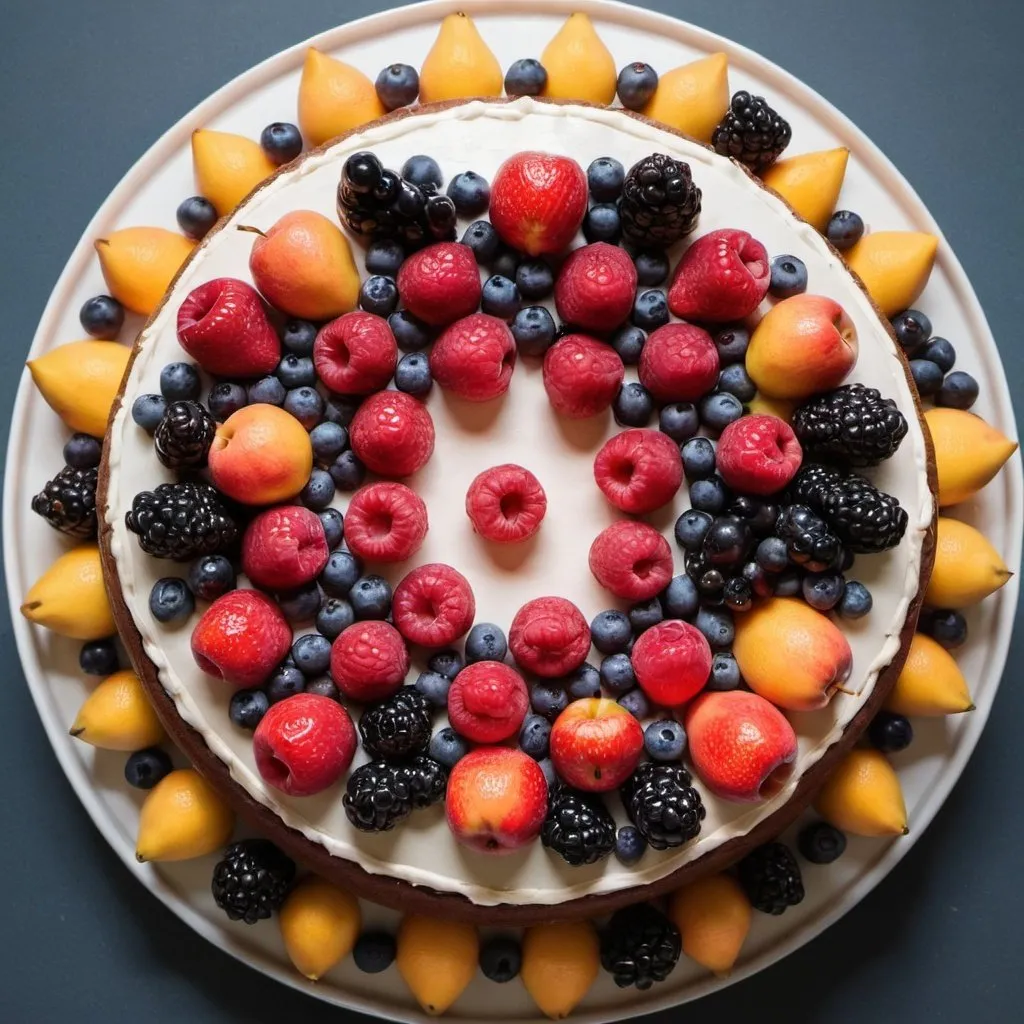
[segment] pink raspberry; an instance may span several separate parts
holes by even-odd
[[[421,546],[428,530],[428,518],[426,506],[420,497],[406,485],[395,482],[377,482],[362,487],[352,496],[345,517],[345,540],[353,554],[368,561],[383,562],[399,562],[410,558]]]
[[[453,681],[448,693],[448,717],[453,728],[465,738],[478,743],[496,743],[515,735],[521,726],[526,714],[529,702],[526,684],[521,676],[510,666],[494,661],[483,661],[471,664],[460,671]]]
[[[633,514],[648,513],[670,502],[682,483],[682,466],[679,449],[673,441],[659,431],[648,429],[628,429],[610,438],[597,454],[594,464],[594,473],[597,484],[608,501],[619,510]]]
[[[620,247],[603,242],[598,242],[575,249],[563,264],[558,276],[554,294],[556,309],[562,321],[583,329],[604,333],[620,325],[631,312],[637,284],[636,266],[626,251]]]
[[[613,523],[600,533],[592,544],[589,555],[589,564],[592,573],[599,583],[617,597],[637,601],[646,600],[653,597],[666,587],[672,578],[673,564],[671,550],[667,541],[659,532],[645,522],[624,520]]]
[[[481,298],[481,285],[478,266],[473,251],[466,245],[454,242],[440,242],[426,247],[408,257],[403,263],[397,276],[397,287],[404,305],[415,316],[427,324],[438,326],[449,324],[472,313],[478,306]]]
[[[772,415],[747,415],[728,425],[722,433],[716,451],[718,469],[725,483],[732,489],[746,493],[761,495],[771,494],[786,487],[799,469],[802,461],[802,449],[792,428],[784,421]]]
[[[330,670],[332,678],[342,693],[350,699],[365,702],[381,700],[391,695],[403,683],[409,667],[409,655],[402,637],[393,626],[383,621],[371,620],[357,622],[343,630],[332,645]]]
[[[618,354],[609,346],[582,334],[569,334],[557,341],[545,354],[543,365],[543,381],[551,404],[557,413],[568,418],[579,419],[595,416],[609,408],[624,378],[624,366]]]
[[[330,554],[323,525],[315,513],[301,506],[279,506],[259,513],[246,528],[242,544],[242,569],[254,586],[276,591],[295,589],[314,580],[325,566]]]
[[[331,321],[321,328],[314,343],[313,360],[317,373],[327,388],[336,393],[350,395],[371,393],[386,387],[397,366],[397,345],[387,321],[376,315],[361,311],[352,311]]]
[[[423,404],[407,394],[392,390],[377,392],[365,400],[356,412],[349,429],[352,450],[368,469],[382,476],[395,477],[409,476],[423,467],[433,452],[435,438],[434,425],[429,412]]]
[[[712,655],[708,641],[696,627],[680,620],[668,620],[649,628],[638,637],[631,653],[631,659],[638,683],[651,700],[664,707],[675,707],[691,699],[703,688],[711,671]]]
[[[517,663],[524,669],[546,678],[560,677],[582,665],[590,649],[590,631],[586,620],[578,608],[567,599],[549,596],[533,599],[521,607],[512,621],[509,633],[509,647]]]
[[[481,402],[499,397],[508,390],[516,361],[516,349],[514,339],[507,324],[499,318],[481,313],[474,313],[452,324],[441,335],[433,345],[430,355],[430,367],[433,377],[441,387],[468,401]]]
[[[716,383],[719,370],[719,356],[713,341],[707,332],[691,324],[672,322],[656,329],[651,333],[642,349],[639,366],[639,376],[642,383],[660,402],[666,403],[680,400],[693,401],[712,390]]]
[[[468,631],[473,622],[476,609],[474,595],[468,580],[452,567],[441,563],[431,563],[414,568],[400,582],[394,590],[392,609],[395,626],[408,642],[428,647],[441,647],[451,644]]]
[[[488,540],[499,543],[511,543],[525,540],[534,535],[539,529],[546,512],[547,501],[545,492],[534,474],[522,467],[514,464],[503,464],[483,471],[474,478],[467,492],[465,507],[476,532]]]

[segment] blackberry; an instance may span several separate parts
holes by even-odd
[[[594,797],[572,790],[559,788],[549,798],[548,812],[541,831],[541,840],[544,846],[559,854],[569,865],[578,866],[594,863],[608,856],[615,847],[616,827],[613,818],[599,797]]]
[[[634,165],[627,174],[624,182],[620,208],[623,237],[639,247],[664,248],[678,241],[694,229],[701,209],[701,191],[693,182],[689,164],[662,154],[653,154]]]
[[[621,988],[635,987],[640,990],[647,990],[656,982],[664,981],[675,968],[681,953],[681,936],[677,927],[666,915],[650,904],[642,903],[621,909],[613,914],[607,926],[602,933],[600,946],[602,967],[611,974],[616,985]]]
[[[728,111],[713,132],[712,145],[719,154],[735,158],[755,173],[761,173],[774,163],[790,143],[792,134],[790,125],[763,98],[744,91],[738,91],[733,95]]]
[[[365,832],[389,831],[414,810],[431,806],[444,798],[447,781],[445,770],[439,763],[427,757],[419,756],[407,763],[391,765],[383,761],[369,762],[356,769],[349,777],[343,802],[347,817],[354,827]]]
[[[908,516],[895,497],[877,489],[866,478],[850,473],[824,494],[821,507],[822,515],[847,549],[855,553],[877,553],[893,548],[899,544],[907,528]]]
[[[789,505],[782,509],[776,522],[776,535],[785,542],[788,556],[791,561],[812,571],[822,571],[833,565],[840,555],[840,540],[829,528],[824,519],[811,508],[805,505]]]
[[[139,537],[139,543],[144,551],[156,557],[185,561],[204,555],[218,553],[230,545],[237,537],[237,527],[216,489],[208,483],[181,482],[161,484],[153,491],[143,491],[137,494],[125,518],[126,527]]]
[[[789,503],[809,506],[816,511],[820,511],[825,494],[836,486],[844,474],[840,469],[819,463],[805,462],[792,480],[786,494]]]
[[[32,499],[31,508],[57,530],[77,539],[89,539],[96,536],[97,528],[95,497],[98,471],[96,467],[81,469],[66,466]]]
[[[739,862],[738,873],[740,883],[754,908],[772,915],[781,915],[788,907],[797,905],[804,899],[804,889],[799,865],[789,848],[781,843],[773,842],[756,848]]]
[[[856,383],[843,386],[813,398],[796,409],[793,416],[792,425],[805,454],[812,457],[833,458],[855,467],[875,465],[893,456],[908,431],[907,421],[892,399],[883,399],[878,390]]]
[[[280,908],[292,884],[295,874],[295,864],[272,843],[262,839],[250,839],[235,843],[229,847],[214,869],[211,888],[216,903],[231,920],[241,920],[251,925],[268,918]]]
[[[363,745],[370,757],[388,760],[407,758],[423,753],[430,741],[432,725],[430,703],[420,691],[411,686],[403,686],[390,698],[367,709],[360,718],[359,727]]]
[[[697,836],[706,812],[699,793],[691,784],[691,774],[680,764],[658,764],[643,761],[623,785],[621,792],[625,808],[634,826],[654,849],[662,850],[679,846]]]
[[[208,453],[214,439],[216,424],[207,410],[197,402],[185,400],[170,403],[153,436],[156,453],[161,463],[169,468],[178,470],[202,467],[206,465]]]

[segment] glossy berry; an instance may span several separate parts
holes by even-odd
[[[425,395],[430,391],[433,381],[430,370],[429,358],[425,352],[411,352],[402,356],[396,367],[394,379],[396,388],[400,391],[419,397]]]
[[[465,643],[465,660],[467,664],[482,661],[504,661],[508,650],[507,640],[503,631],[495,623],[476,623],[468,633]]]
[[[711,672],[705,688],[710,691],[728,691],[736,689],[741,685],[742,679],[738,664],[734,656],[728,652],[719,651],[713,655]]]
[[[315,461],[324,465],[330,465],[349,445],[349,438],[347,429],[333,422],[324,422],[319,424],[310,431],[310,440]]]
[[[571,701],[601,696],[601,679],[599,671],[592,665],[588,663],[584,663],[566,678],[565,683],[567,692]]]
[[[647,336],[643,329],[632,324],[627,323],[619,327],[610,338],[610,345],[618,354],[625,365],[635,365],[639,363],[641,355]]]
[[[521,297],[526,300],[534,301],[548,297],[552,293],[554,286],[554,273],[550,265],[544,259],[528,259],[519,264],[516,270],[515,282]]]
[[[168,754],[160,748],[153,747],[131,753],[125,762],[124,777],[128,784],[134,788],[145,790],[150,790],[168,774],[172,771],[173,765]]]
[[[931,637],[947,650],[954,650],[960,647],[966,642],[968,635],[968,626],[964,616],[960,611],[945,609],[937,609],[922,615],[919,629]]]
[[[366,471],[365,467],[352,450],[346,450],[339,455],[329,468],[329,472],[339,490],[348,492],[357,490],[365,478]]]
[[[207,398],[207,405],[211,414],[217,422],[223,422],[240,409],[245,407],[248,403],[248,394],[246,388],[240,384],[228,382],[221,382],[212,387]]]
[[[720,363],[723,367],[733,363],[742,362],[749,346],[750,336],[749,331],[741,326],[730,326],[718,331],[714,336],[714,342],[719,355]]]
[[[85,433],[76,433],[65,443],[62,454],[66,465],[76,469],[88,469],[98,466],[102,456],[102,446],[99,440]]]
[[[659,416],[659,429],[678,444],[682,444],[695,436],[700,426],[699,414],[695,406],[687,402],[676,402],[662,407]]]
[[[159,383],[161,393],[168,402],[173,402],[189,400],[198,401],[201,389],[201,382],[197,369],[192,364],[184,362],[174,362],[163,367],[160,374]]]
[[[408,158],[401,168],[401,177],[407,181],[421,188],[426,185],[432,185],[439,190],[443,182],[443,176],[439,164],[432,157],[418,153]]]
[[[904,716],[884,711],[878,713],[872,721],[868,729],[868,736],[873,746],[884,753],[894,753],[906,749],[911,743],[913,739],[913,728],[911,722]]]
[[[85,642],[80,650],[79,657],[79,665],[84,674],[96,676],[108,676],[117,671],[119,666],[119,659],[116,646],[112,638]]]
[[[941,387],[935,397],[936,403],[941,406],[963,410],[968,410],[973,406],[979,395],[979,385],[974,377],[964,371],[954,371],[946,375]]]
[[[542,760],[548,756],[551,725],[548,719],[539,714],[529,714],[525,719],[519,733],[519,745],[523,752],[535,760]]]
[[[311,387],[303,386],[288,391],[282,404],[282,408],[296,418],[306,430],[311,430],[323,419],[324,407],[324,400],[318,391]]]
[[[468,226],[462,237],[461,242],[471,248],[478,264],[485,265],[490,265],[498,253],[501,242],[496,230],[489,221],[481,220],[473,223]]]
[[[419,76],[417,70],[408,64],[395,63],[387,66],[380,71],[375,80],[375,91],[385,109],[389,112],[415,102],[419,93]]]
[[[274,704],[303,691],[305,686],[305,676],[295,665],[283,664],[275,671],[266,685],[265,691],[269,704]]]
[[[362,575],[362,566],[356,556],[347,551],[337,550],[331,552],[319,578],[319,582],[327,595],[335,597],[346,597]]]
[[[788,298],[806,291],[808,283],[808,274],[806,266],[798,257],[790,255],[779,255],[772,259],[770,265],[770,276],[769,293],[776,298],[781,299]]]
[[[612,696],[619,696],[628,692],[635,687],[637,683],[631,660],[626,653],[617,653],[608,656],[602,660],[600,668],[600,676],[602,685]]]
[[[276,376],[267,376],[255,382],[249,386],[247,394],[249,404],[268,404],[276,406],[283,405],[287,393],[287,389]]]
[[[714,443],[705,437],[695,437],[682,444],[681,453],[684,473],[688,481],[694,481],[708,478],[714,475],[716,467],[716,457]]]
[[[530,689],[530,706],[536,714],[550,721],[554,721],[567,706],[569,701],[567,692],[558,680],[541,680],[534,683]]]
[[[281,337],[282,344],[287,351],[300,357],[311,356],[318,331],[316,325],[308,321],[300,320],[290,320],[286,324]]]
[[[406,310],[399,310],[388,316],[388,324],[392,331],[399,349],[405,352],[420,351],[428,347],[433,339],[430,329]]]
[[[939,366],[930,360],[922,358],[916,358],[909,361],[910,370],[916,387],[919,394],[924,397],[935,395],[943,385],[943,372]]]
[[[492,261],[491,267],[494,273],[514,280],[518,271],[518,267],[522,261],[522,255],[510,246],[500,244]]]
[[[776,580],[774,592],[776,596],[783,597],[792,597],[801,593],[803,575],[801,571],[795,567],[786,570],[781,573]]]
[[[326,637],[316,633],[310,633],[297,638],[291,647],[291,655],[297,668],[307,677],[312,678],[325,674],[329,671],[331,652],[331,643]]]
[[[894,317],[890,323],[901,347],[908,356],[913,355],[931,338],[932,326],[930,319],[923,313],[914,309],[908,309]]]
[[[833,213],[827,225],[826,236],[829,242],[838,250],[842,252],[851,248],[860,240],[864,233],[865,227],[863,220],[857,213],[847,210],[838,210]]]
[[[621,195],[625,178],[625,169],[621,162],[612,157],[599,157],[590,164],[587,170],[588,187],[591,199],[598,203],[614,202]]]
[[[175,577],[166,577],[157,580],[150,591],[149,602],[150,612],[158,622],[167,625],[178,624],[188,619],[194,610],[195,604],[194,597],[185,580]]]
[[[709,564],[713,566],[722,567],[732,566],[743,560],[751,544],[752,537],[748,526],[743,520],[733,516],[725,516],[714,519],[705,537],[703,550]]]
[[[816,610],[824,612],[830,610],[836,606],[842,598],[845,587],[845,582],[841,574],[833,573],[809,573],[804,577],[802,585],[802,592],[805,602]]]
[[[382,275],[374,275],[364,279],[359,292],[359,305],[361,309],[379,316],[386,318],[396,309],[398,301],[398,289],[393,279]]]
[[[756,563],[769,572],[781,572],[789,565],[788,548],[785,541],[778,537],[771,536],[765,538],[759,542],[755,553]]]
[[[742,403],[749,403],[755,396],[757,390],[743,363],[735,363],[724,367],[719,374],[718,385],[718,390],[732,395]]]
[[[553,343],[557,332],[555,323],[549,311],[543,306],[530,306],[519,310],[509,325],[518,350],[521,355],[538,357],[543,355]]]
[[[253,731],[265,715],[270,705],[267,695],[261,690],[255,689],[244,689],[233,692],[229,704],[229,717],[232,723],[239,727],[248,731]]]
[[[619,862],[628,867],[637,864],[647,850],[647,843],[639,831],[633,825],[627,825],[619,828],[617,832],[614,853]]]
[[[512,320],[520,308],[521,302],[518,290],[513,280],[499,274],[495,274],[486,280],[482,286],[481,301],[481,309],[483,313],[506,320]]]
[[[396,945],[395,940],[390,934],[383,932],[366,932],[358,937],[352,951],[353,962],[359,971],[369,974],[377,974],[387,969],[394,962],[396,954]]]
[[[636,111],[641,110],[653,96],[658,84],[658,75],[650,65],[642,62],[634,62],[623,67],[617,78],[617,95],[624,108]]]
[[[519,975],[522,963],[522,953],[520,945],[514,938],[500,936],[486,941],[480,949],[479,962],[481,972],[488,980],[501,984],[507,983]]]
[[[337,702],[341,703],[341,695],[336,685],[329,676],[321,676],[321,677],[308,681],[305,688],[304,693],[326,697]]]
[[[274,372],[286,389],[291,389],[304,386],[314,386],[317,380],[315,367],[311,357],[301,357],[288,353],[281,360]]]
[[[285,164],[295,159],[302,152],[303,142],[299,129],[295,124],[284,122],[274,122],[265,127],[261,133],[260,140],[261,147],[271,162],[278,166]]]
[[[466,218],[477,217],[488,209],[490,198],[490,185],[484,177],[473,171],[466,171],[455,176],[448,185],[446,192],[454,203],[458,216]]]
[[[825,865],[832,863],[840,857],[846,849],[847,842],[845,834],[827,822],[819,821],[805,826],[798,835],[797,847],[801,855],[812,864]]]
[[[400,242],[396,239],[385,238],[374,240],[367,248],[365,256],[365,265],[368,274],[395,278],[405,258],[405,252]]]
[[[702,546],[712,522],[712,516],[706,512],[690,509],[680,515],[675,523],[674,534],[676,542],[684,551],[698,551]]]
[[[452,681],[465,664],[460,654],[455,649],[447,649],[433,653],[429,659],[427,665],[429,671],[438,673]]]
[[[699,605],[699,596],[695,583],[689,575],[682,574],[673,578],[660,596],[660,600],[665,617],[673,619],[689,619],[697,612]]]
[[[717,392],[702,399],[699,404],[699,411],[702,423],[715,434],[719,434],[729,425],[743,416],[743,404],[735,395],[725,392]]]
[[[450,769],[469,752],[468,742],[457,733],[450,726],[446,726],[433,735],[428,746],[428,756],[444,767]]]
[[[644,747],[647,754],[653,761],[677,761],[681,758],[686,747],[686,734],[681,724],[673,719],[662,719],[649,724],[644,731]]]
[[[443,709],[447,704],[448,694],[452,680],[438,672],[428,670],[420,673],[414,685],[417,690],[422,694],[432,706]]]
[[[598,203],[591,206],[584,217],[582,229],[586,241],[590,243],[599,242],[605,242],[616,245],[622,237],[622,226],[618,206],[614,203]]]
[[[640,634],[663,620],[664,615],[661,603],[658,597],[654,597],[646,601],[634,604],[630,607],[628,614],[635,636]]]
[[[628,647],[632,639],[632,628],[628,616],[618,609],[608,609],[597,614],[590,623],[591,639],[593,646],[604,655],[624,652]]]
[[[188,583],[193,594],[201,600],[212,601],[235,588],[236,584],[236,572],[230,560],[226,556],[214,554],[201,557],[191,565],[188,574]]]
[[[86,300],[79,311],[79,319],[82,327],[91,337],[103,340],[115,340],[123,325],[125,313],[122,304],[109,295],[101,294]]]
[[[315,626],[318,632],[330,640],[334,640],[347,628],[355,622],[355,615],[351,605],[346,599],[335,597],[326,597],[315,617]]]
[[[314,583],[289,592],[278,594],[277,598],[280,609],[290,623],[296,624],[312,623],[319,611],[323,600],[323,595],[318,586]]]
[[[921,353],[921,357],[935,363],[944,374],[952,370],[956,361],[956,352],[953,344],[943,337],[932,337]]]
[[[862,618],[870,612],[873,604],[873,599],[869,589],[857,580],[846,581],[840,600],[835,607],[838,614],[845,619],[855,619]]]
[[[328,508],[319,511],[318,516],[323,526],[328,548],[333,551],[343,540],[344,525],[343,514],[338,509]]]
[[[669,322],[669,313],[665,291],[658,289],[650,289],[637,293],[630,318],[633,325],[649,332]]]
[[[643,690],[638,687],[618,698],[617,703],[637,719],[642,720],[648,717],[651,713],[651,707],[650,702]]]
[[[392,589],[387,581],[379,575],[371,574],[360,578],[354,583],[348,593],[348,598],[357,620],[384,620],[391,610]]]
[[[199,241],[205,237],[216,223],[219,218],[216,210],[212,203],[202,196],[192,196],[183,200],[176,209],[176,218],[179,228],[185,236],[195,241]]]
[[[532,58],[518,59],[511,64],[505,76],[504,83],[505,92],[509,97],[528,96],[536,96],[541,94],[547,82],[547,75],[546,71],[538,60]]]
[[[654,413],[655,407],[654,397],[639,381],[630,381],[621,385],[612,405],[613,415],[617,423],[623,426],[640,428],[648,425]]]
[[[712,648],[727,649],[731,647],[735,636],[735,628],[732,614],[726,609],[701,607],[694,621],[694,625],[704,634]]]

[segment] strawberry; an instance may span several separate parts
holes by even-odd
[[[353,417],[349,432],[351,447],[356,455],[372,472],[391,477],[409,476],[424,466],[433,452],[435,436],[433,422],[429,412],[423,404],[410,396],[398,391],[388,390],[373,394],[361,404]]]
[[[451,644],[467,632],[472,625],[476,610],[474,594],[468,580],[453,567],[440,563],[431,563],[412,570],[399,582],[394,592],[392,607],[394,623],[407,642],[429,647],[443,647]]]
[[[770,415],[747,415],[727,426],[723,431],[717,445],[716,456],[718,471],[727,485],[735,491],[759,495],[771,494],[786,487],[799,469],[802,461],[802,450],[793,430],[785,421]]]
[[[440,242],[426,247],[410,255],[402,264],[397,276],[398,291],[404,305],[418,319],[430,325],[443,326],[468,315],[478,308],[481,296],[481,285],[479,271],[473,251],[469,246],[454,242]]]
[[[332,645],[330,673],[339,690],[348,698],[363,702],[382,700],[394,693],[404,680],[409,667],[409,655],[402,636],[391,624],[377,620],[355,622],[341,632]]]
[[[496,743],[515,735],[524,720],[528,706],[528,692],[523,678],[510,666],[494,661],[482,661],[471,664],[457,674],[448,692],[448,717],[453,728],[462,736],[476,743]]]
[[[386,387],[395,370],[397,362],[397,344],[387,321],[381,317],[362,311],[352,311],[325,324],[317,334],[313,351],[313,360],[317,373],[327,388],[338,394],[349,395],[367,394]]]
[[[551,404],[557,413],[568,418],[579,419],[595,416],[609,408],[624,378],[624,366],[620,357],[611,347],[582,334],[570,334],[564,336],[546,352],[543,365],[543,381]]]
[[[541,597],[529,601],[521,607],[514,617],[509,630],[509,648],[518,664],[524,669],[542,677],[553,678],[565,675],[581,665],[589,652],[591,639],[588,623],[576,605],[562,597]]]
[[[367,561],[386,562],[404,561],[412,556],[422,544],[428,529],[427,509],[421,498],[407,486],[398,482],[383,481],[365,485],[351,497],[345,516],[345,541],[353,554]]]
[[[562,321],[583,329],[605,333],[620,325],[627,317],[632,309],[637,283],[637,274],[634,262],[622,247],[602,242],[598,242],[575,249],[564,263],[558,277],[555,289],[555,306]]]
[[[608,501],[619,510],[633,514],[644,514],[661,507],[673,499],[682,482],[682,465],[679,448],[673,441],[660,431],[648,429],[628,429],[609,439],[597,454],[594,464],[594,473],[597,484]]]
[[[597,536],[591,546],[589,556],[589,566],[596,580],[617,597],[637,601],[649,600],[666,587],[672,578],[673,568],[671,549],[663,536],[646,522],[623,520],[611,524]]]
[[[719,369],[719,356],[713,341],[708,333],[695,325],[673,322],[658,328],[650,334],[641,352],[639,367],[639,377],[644,386],[662,403],[696,400],[713,389],[717,381]]]
[[[514,464],[503,464],[483,471],[474,478],[467,492],[465,507],[476,532],[486,539],[498,543],[508,543],[522,541],[534,535],[539,529],[546,511],[547,501],[545,492],[534,474],[522,467]]]
[[[508,390],[516,360],[515,341],[507,324],[499,318],[481,313],[474,313],[450,325],[435,342],[430,354],[430,367],[432,376],[441,387],[466,400],[476,402],[487,401],[502,395]]]
[[[668,294],[668,303],[672,313],[683,319],[710,322],[729,322],[747,317],[755,311],[767,292],[770,281],[770,269],[766,248],[746,231],[734,229],[720,229],[709,233],[694,241],[683,255],[676,269]]]

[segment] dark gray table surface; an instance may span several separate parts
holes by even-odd
[[[4,6],[0,78],[0,207],[5,255],[0,283],[3,335],[0,347],[0,401],[4,438],[22,362],[47,296],[87,221],[124,173],[161,132],[220,85],[268,55],[346,19],[392,6],[382,1],[179,0],[175,2],[12,0]],[[854,4],[811,0],[650,0],[647,7],[679,15],[758,50],[822,92],[880,144],[928,204],[966,268],[994,329],[1017,403],[1024,403],[1024,362],[1019,332],[1024,321],[1021,106],[1020,43],[1024,17],[1016,0],[861,0]],[[132,879],[96,831],[66,782],[33,711],[4,608],[0,610],[3,679],[0,689],[0,917],[0,1020],[14,1024],[84,1021],[212,1022],[356,1019],[266,979],[206,944]],[[1024,987],[1020,941],[1024,911],[1020,731],[1024,718],[1024,693],[1011,666],[979,748],[946,805],[924,838],[874,892],[828,932],[777,966],[682,1011],[691,1022],[750,1019],[768,1022],[1010,1021],[1018,1018]],[[1019,629],[1009,662],[1019,666],[1024,649]]]

